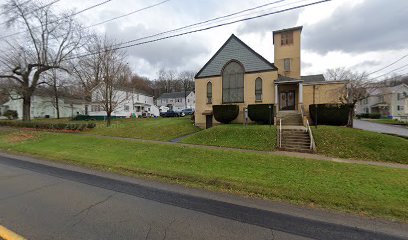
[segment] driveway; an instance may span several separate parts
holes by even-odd
[[[373,122],[355,119],[354,122],[354,128],[359,129],[375,132],[393,134],[404,136],[408,136],[408,128],[403,126],[385,124],[373,123]]]
[[[315,209],[302,208],[283,204],[267,202],[224,194],[215,194],[204,191],[183,188],[179,186],[157,183],[123,177],[56,163],[50,163],[33,159],[0,157],[0,223],[6,227],[29,239],[184,239],[334,239],[404,239],[408,237],[407,225],[347,215],[330,213]]]

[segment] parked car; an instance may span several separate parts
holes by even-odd
[[[186,115],[193,115],[194,114],[194,110],[191,108],[185,108],[187,109],[182,109],[184,110],[180,111]]]
[[[180,117],[185,115],[185,114],[181,112],[177,112],[172,110],[170,110],[166,112],[162,112],[161,115],[163,117]]]

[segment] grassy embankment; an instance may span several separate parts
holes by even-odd
[[[20,131],[15,129],[0,133],[0,150],[31,155],[57,161],[63,161],[84,166],[131,175],[141,176],[213,190],[232,192],[269,199],[286,201],[297,204],[315,206],[366,215],[398,220],[408,222],[408,170],[353,164],[347,164],[310,160],[266,154],[233,151],[213,150],[175,145],[169,145],[112,139],[103,139],[91,136],[75,135],[42,132]]]

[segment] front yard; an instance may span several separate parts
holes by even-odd
[[[249,125],[245,127],[241,124],[229,124],[227,125],[221,125],[208,129],[202,131],[182,140],[183,143],[214,146],[236,148],[269,151],[275,150],[277,141],[276,130],[276,126],[256,125]]]
[[[397,125],[408,126],[408,123],[406,122],[399,121],[395,119],[365,119],[365,120],[376,123],[384,124]]]
[[[390,162],[394,162],[408,164],[408,140],[400,137],[394,136],[362,130],[343,127],[327,126],[319,126],[316,128],[312,126],[312,131],[316,141],[318,153],[329,156],[343,158],[349,158],[363,160],[368,160]]]
[[[31,155],[54,160],[61,161],[128,175],[142,176],[185,185],[213,190],[238,193],[244,195],[276,200],[288,201],[292,203],[314,207],[320,207],[408,222],[408,170],[352,164],[346,164],[256,153],[207,149],[174,145],[150,143],[113,139],[106,139],[90,136],[28,131],[11,129],[0,133],[0,150]]]
[[[181,118],[156,118],[158,119],[150,118],[126,119],[120,119],[112,121],[112,125],[110,127],[106,127],[104,122],[97,122],[97,126],[96,128],[86,132],[87,133],[106,136],[110,136],[132,138],[151,140],[167,141],[200,131],[200,129],[194,126],[189,117],[183,117]]]

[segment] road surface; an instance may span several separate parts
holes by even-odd
[[[164,184],[118,176],[61,164],[46,162],[29,158],[16,158],[1,154],[0,159],[0,224],[31,240],[38,239],[44,240],[49,239],[153,239],[403,239],[408,237],[406,225],[381,221],[373,221],[352,216],[338,215],[310,209],[304,209],[288,205],[244,198],[190,189],[175,185]]]
[[[385,124],[376,123],[368,121],[355,119],[353,123],[353,127],[359,129],[375,132],[393,134],[404,136],[408,136],[408,128],[404,126]]]

